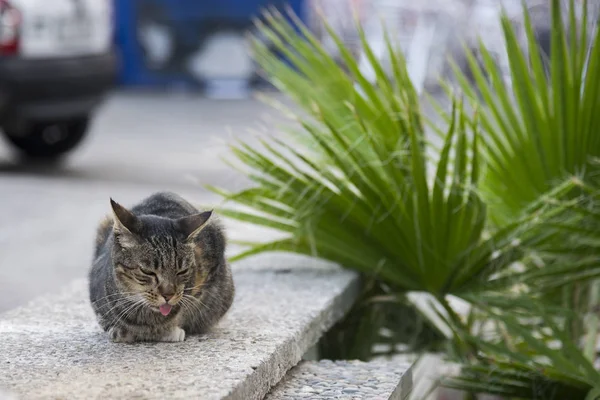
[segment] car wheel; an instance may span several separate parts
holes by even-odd
[[[27,128],[18,130],[9,128],[4,128],[4,133],[10,143],[20,151],[24,155],[33,159],[48,160],[57,159],[64,155],[78,146],[87,133],[89,125],[89,117],[83,117],[75,119],[64,121],[33,122],[27,126]]]

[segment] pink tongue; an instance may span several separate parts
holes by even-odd
[[[171,311],[172,306],[168,304],[164,304],[159,307],[160,311],[163,316],[167,316]]]

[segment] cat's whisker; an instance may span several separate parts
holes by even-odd
[[[184,293],[186,291],[192,291],[198,289],[200,289],[204,287],[206,283],[204,283],[206,282],[202,283],[196,286],[189,288],[184,289]]]
[[[114,326],[119,322],[120,322],[122,318],[126,313],[137,305],[137,302],[134,302],[134,303],[127,305],[124,309],[120,310],[116,317],[114,322],[113,325]]]
[[[106,309],[108,310],[103,310],[103,312],[106,316],[107,315],[111,313],[115,310],[126,305],[130,301],[123,299],[121,299],[110,305],[110,308]]]
[[[103,297],[104,298],[119,295],[137,294],[137,292],[131,291],[120,291],[116,293],[109,294]]]
[[[123,320],[127,320],[127,318],[128,318],[140,308],[148,304],[146,302],[142,300],[141,302],[135,304],[134,307],[132,307],[130,311],[125,314],[122,318]]]
[[[189,295],[186,295],[189,297],[194,301],[199,303],[201,306],[205,307],[207,306],[202,299],[202,297],[197,297]],[[204,295],[206,295],[209,293],[207,292],[208,293]]]
[[[180,301],[180,303],[185,313],[186,312],[190,314],[193,314],[193,310],[191,309],[190,308],[188,304],[188,300],[183,298]]]
[[[201,299],[188,295],[185,295],[186,300],[190,302],[193,307],[197,310],[198,310],[198,313],[202,314],[203,312],[202,308],[200,307],[206,307],[206,306],[201,300]]]
[[[196,307],[194,303],[190,301],[187,297],[183,297],[181,300],[182,304],[186,304],[187,308],[191,315],[192,315],[197,311],[199,312],[198,308]]]
[[[191,314],[196,318],[200,318],[205,314],[206,310],[205,308],[203,309],[201,305],[196,302],[192,299],[188,298],[186,298],[187,303],[188,303],[191,310]]]
[[[118,297],[129,298],[134,296],[139,293],[135,292],[119,292],[117,293],[113,293],[105,296],[92,302],[91,303],[91,304],[95,304],[103,300],[107,300],[110,298]]]
[[[116,326],[117,324],[123,320],[128,316],[140,306],[144,305],[145,302],[144,299],[139,299],[138,301],[134,302],[118,314],[118,315],[115,321],[112,325],[112,327]]]
[[[115,309],[124,305],[130,302],[136,302],[137,300],[135,296],[127,296],[129,297],[120,298],[116,300],[113,301],[115,302],[109,305],[113,306],[104,313],[107,314],[111,312]]]
[[[118,315],[118,316],[122,316],[125,313],[129,311],[132,307],[136,307],[139,303],[140,304],[144,302],[144,300],[143,298],[139,298],[132,301],[131,300],[126,302],[127,303],[129,303],[122,309]]]

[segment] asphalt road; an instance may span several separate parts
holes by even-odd
[[[247,181],[220,159],[230,154],[227,144],[240,138],[250,142],[258,135],[278,132],[278,127],[285,121],[275,110],[255,100],[215,101],[180,94],[115,94],[98,113],[88,141],[60,167],[53,168],[24,164],[15,159],[6,145],[0,142],[0,294],[0,312],[21,304],[38,295],[55,290],[72,279],[86,275],[91,260],[96,223],[109,211],[109,196],[129,206],[158,189],[176,191],[195,203],[210,206],[219,199],[205,190],[203,184],[217,185],[230,189],[240,188]]]

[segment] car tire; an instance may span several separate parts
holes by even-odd
[[[82,141],[86,135],[89,127],[89,116],[63,121],[55,121],[33,122],[24,129],[14,130],[10,128],[5,128],[4,133],[10,143],[16,148],[25,156],[32,159],[53,161],[60,158],[78,146]]]

